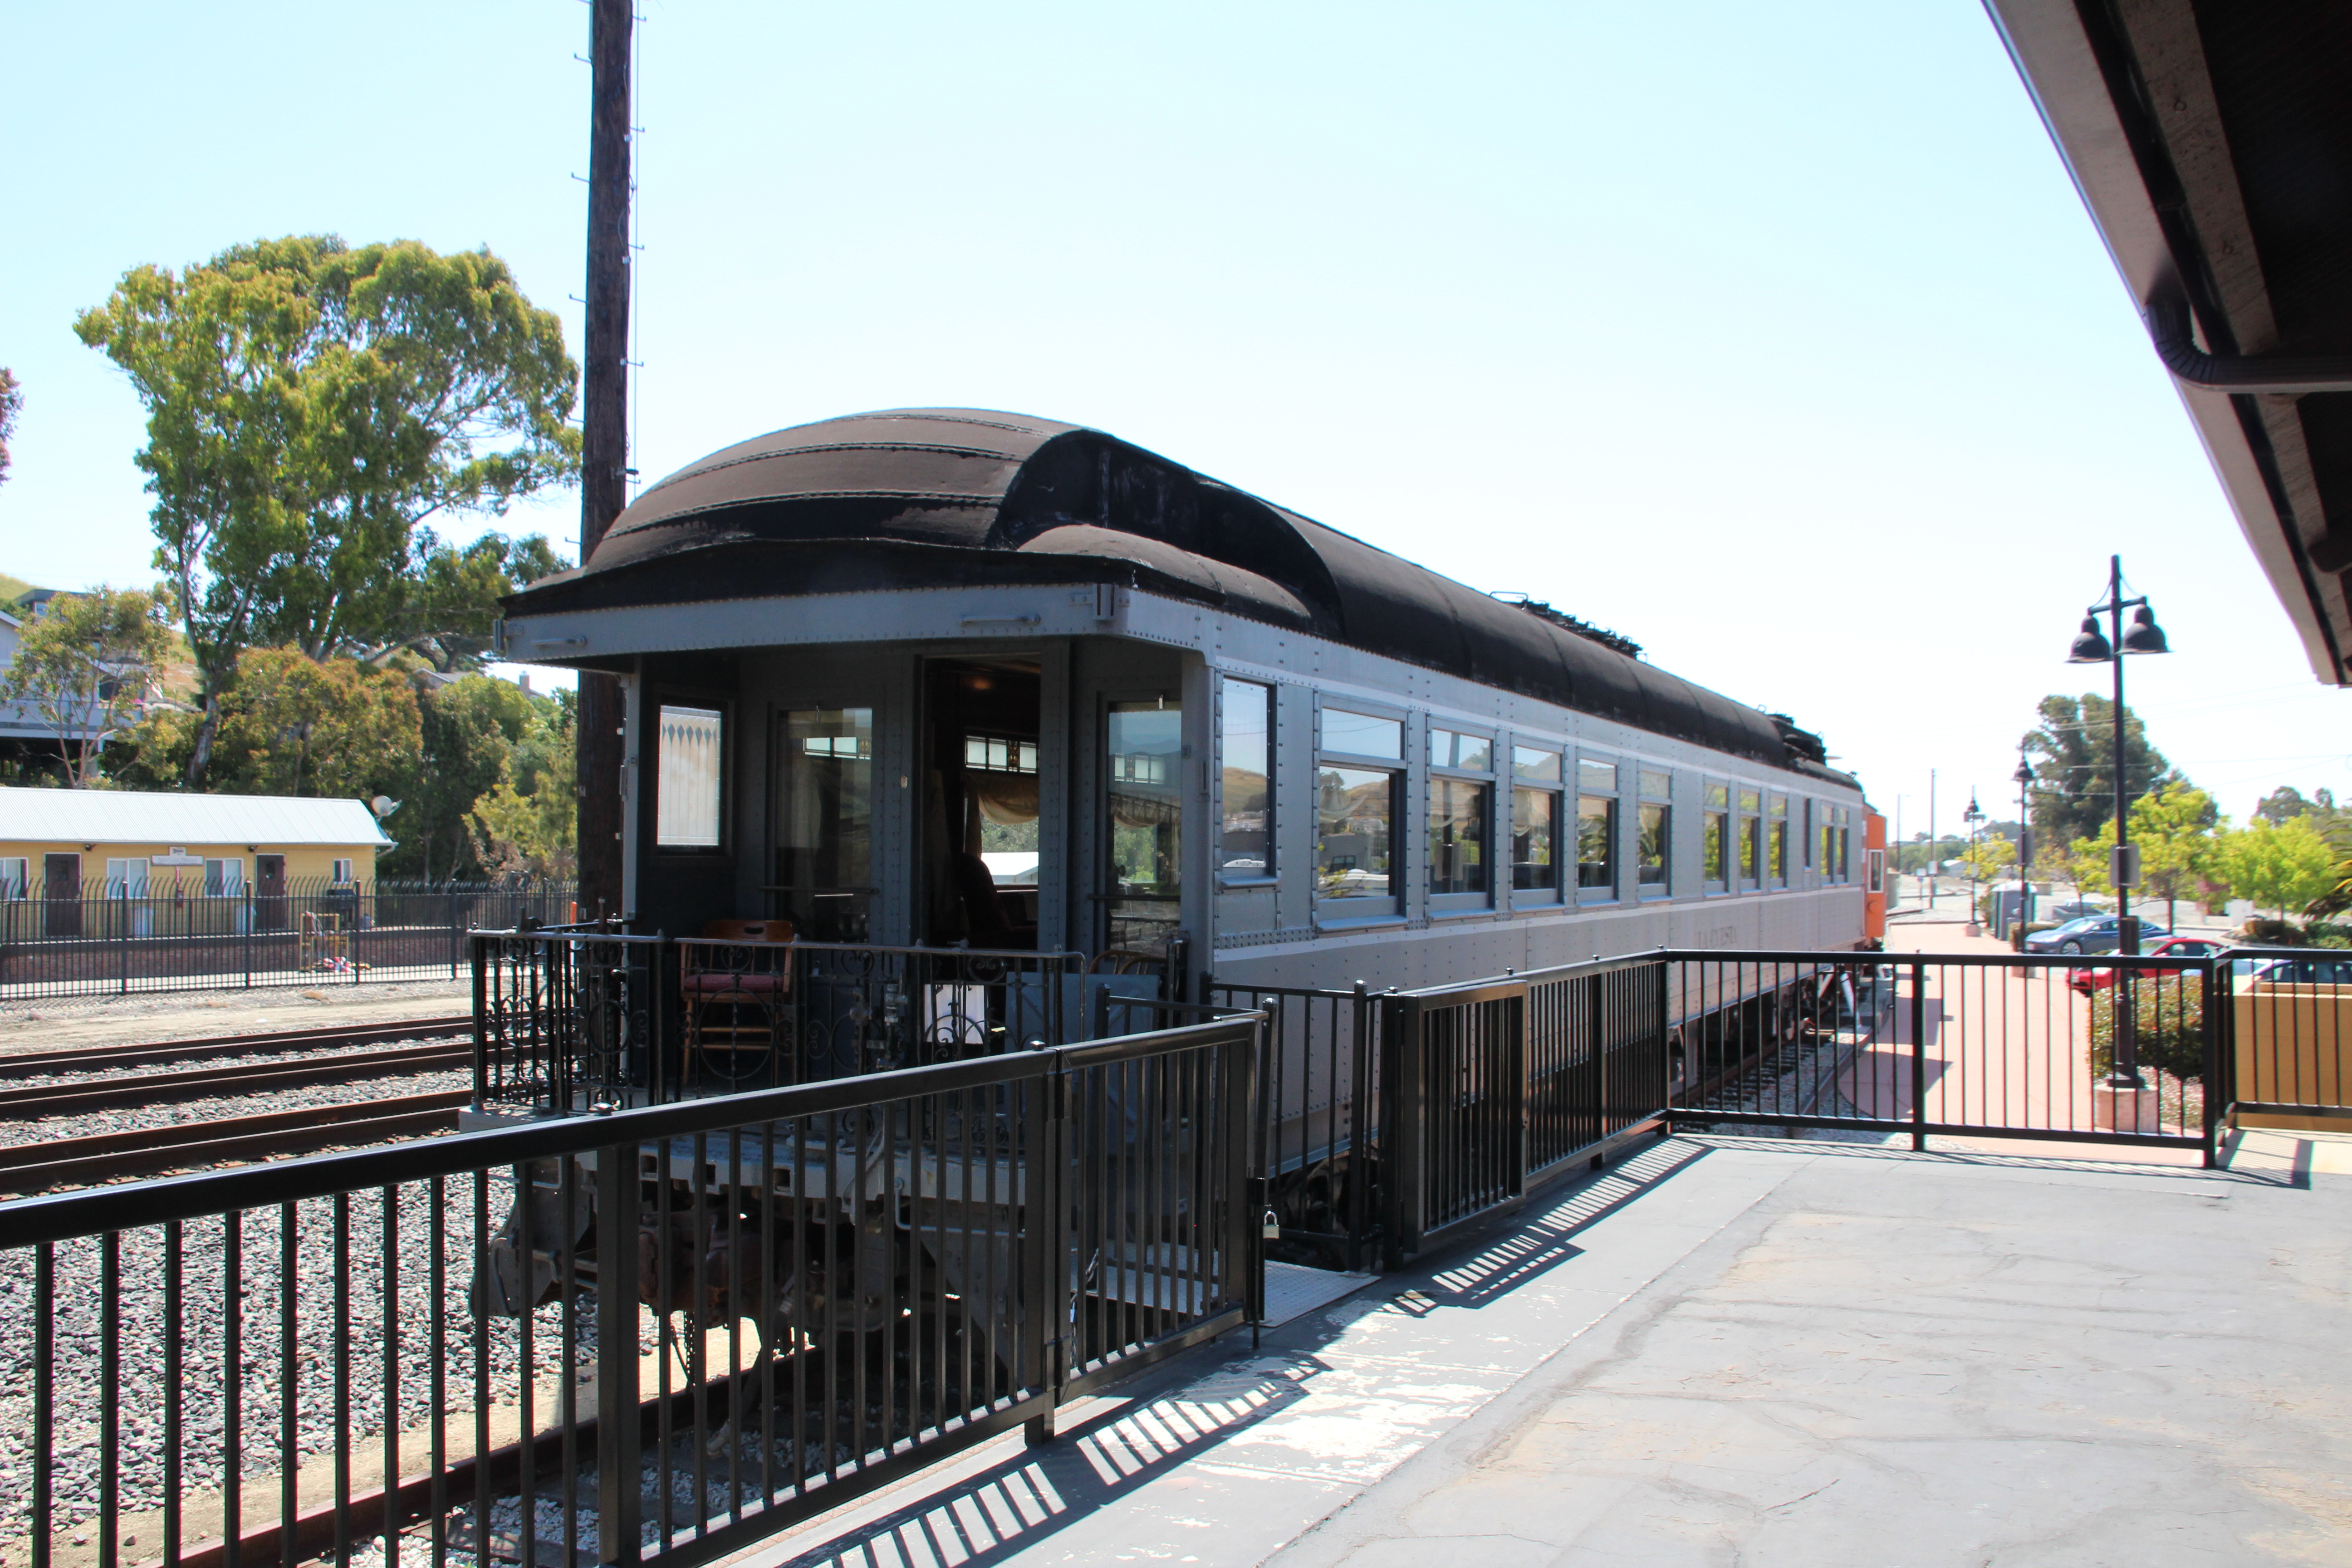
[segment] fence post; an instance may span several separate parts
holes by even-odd
[[[2228,984],[2229,965],[2209,958],[2203,964],[2202,1030],[2204,1053],[2202,1108],[2204,1137],[2203,1167],[2212,1169],[2220,1164],[2220,1142],[2225,1108],[2234,1101],[2234,1086],[2230,1078],[2234,1067],[2233,998]]]
[[[450,974],[453,981],[457,977],[459,953],[458,925],[458,904],[456,885],[453,880],[448,889],[447,946]]]
[[[1531,1145],[1530,1122],[1532,1101],[1530,1077],[1534,1063],[1532,996],[1528,986],[1522,981],[1508,1004],[1515,1015],[1515,1026],[1510,1032],[1510,1045],[1517,1057],[1508,1074],[1517,1103],[1506,1132],[1511,1142],[1510,1158],[1514,1176],[1513,1196],[1522,1196],[1526,1194]]]
[[[1371,1189],[1372,1152],[1381,1122],[1371,1049],[1371,1005],[1367,983],[1359,979],[1353,984],[1352,1050],[1352,1117],[1349,1170],[1349,1215],[1346,1264],[1350,1272],[1362,1269],[1363,1251],[1372,1222]]]
[[[1225,1166],[1220,1184],[1225,1195],[1218,1226],[1220,1252],[1239,1261],[1244,1270],[1241,1296],[1253,1331],[1253,1344],[1265,1316],[1265,1240],[1262,1218],[1269,1200],[1271,1170],[1265,1164],[1263,1142],[1251,1135],[1251,1108],[1259,1099],[1255,1072],[1267,1035],[1267,1019],[1262,1015],[1241,1038],[1220,1047],[1225,1095],[1219,1120],[1225,1131]]]
[[[129,913],[130,899],[127,895],[115,901],[119,907],[118,915],[119,990],[121,994],[129,994],[130,931],[132,923]]]
[[[487,983],[489,965],[481,961],[481,945],[477,942],[472,988],[473,1035],[474,1106],[476,1110],[486,1109],[489,1102],[488,1064],[493,1035],[489,1023]],[[635,1256],[635,1242],[631,1242],[631,1257]]]
[[[1915,961],[1911,966],[1912,1103],[1912,1147],[1916,1152],[1927,1148],[1925,1104],[1926,1048],[1925,964]]]
[[[244,960],[244,988],[252,989],[254,960],[253,947],[255,927],[257,917],[254,893],[249,883],[244,895],[245,914],[242,948]]]
[[[596,1237],[600,1268],[595,1294],[597,1321],[597,1431],[599,1560],[607,1564],[637,1562],[641,1556],[639,1510],[643,1486],[639,1405],[639,1309],[635,1265],[637,1255],[639,1184],[635,1145],[608,1146],[599,1152],[596,1176]]]
[[[1027,1345],[1039,1386],[1047,1392],[1047,1408],[1024,1423],[1024,1441],[1033,1447],[1054,1440],[1068,1350],[1066,1336],[1070,1332],[1071,1237],[1066,1179],[1067,1160],[1066,1146],[1069,1076],[1057,1052],[1050,1069],[1034,1082],[1039,1119],[1034,1134],[1027,1142],[1031,1156],[1023,1197],[1030,1216],[1030,1300],[1036,1303]]]
[[[1384,1114],[1382,1142],[1384,1174],[1383,1268],[1391,1271],[1402,1268],[1404,1255],[1420,1247],[1422,1223],[1422,1146],[1426,1130],[1422,1082],[1421,1006],[1416,998],[1391,994],[1381,998]]]
[[[1668,962],[1662,957],[1654,964],[1654,984],[1651,997],[1650,1055],[1655,1063],[1655,1104],[1663,1113],[1672,1108],[1672,1069],[1669,1057],[1670,1015]],[[1673,1130],[1672,1117],[1662,1115],[1660,1122],[1661,1136],[1670,1135]]]
[[[1613,1133],[1609,1065],[1610,1053],[1601,975],[1591,975],[1576,984],[1585,1003],[1587,1037],[1591,1043],[1593,1060],[1593,1128],[1598,1138],[1605,1140]]]

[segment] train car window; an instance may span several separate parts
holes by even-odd
[[[656,845],[658,849],[716,850],[721,844],[722,712],[715,710],[663,704],[658,708]]]
[[[1866,865],[1867,892],[1875,895],[1883,894],[1885,890],[1885,851],[1881,849],[1872,849],[1868,851]]]
[[[1220,689],[1219,731],[1222,807],[1219,850],[1220,878],[1229,883],[1269,880],[1276,875],[1272,754],[1273,688],[1265,684],[1223,678]]]
[[[1644,897],[1664,896],[1669,889],[1670,805],[1644,801],[1638,805],[1637,880]]]
[[[1492,770],[1493,744],[1488,737],[1460,732],[1433,726],[1429,732],[1430,763],[1432,766],[1485,773]]]
[[[1811,799],[1802,801],[1802,826],[1799,836],[1801,853],[1804,865],[1810,868],[1815,864],[1813,843],[1814,837],[1815,804]],[[1825,853],[1822,863],[1826,867],[1827,859]]]
[[[1579,894],[1603,899],[1614,896],[1618,802],[1614,797],[1581,795],[1578,797]]]
[[[1644,897],[1666,896],[1670,887],[1672,775],[1663,771],[1642,769],[1636,772],[1639,796],[1637,822],[1637,884]]]
[[[1431,765],[1427,803],[1427,891],[1433,900],[1447,900],[1444,907],[1455,912],[1486,906],[1493,888],[1491,845],[1495,793],[1489,779],[1452,776],[1462,773],[1491,775],[1496,750],[1491,737],[1431,726],[1427,748]]]
[[[1318,769],[1317,801],[1317,894],[1323,901],[1360,900],[1347,911],[1371,914],[1393,911],[1397,902],[1391,881],[1401,774],[1390,770],[1326,764]]]
[[[1556,750],[1516,747],[1513,752],[1513,774],[1519,780],[1536,783],[1559,783],[1561,778],[1561,754]]]
[[[1119,948],[1149,947],[1171,936],[1180,923],[1182,725],[1181,705],[1162,699],[1109,703],[1106,724],[1110,888],[1108,942]]]
[[[1762,798],[1759,791],[1742,789],[1738,796],[1739,814],[1738,831],[1739,878],[1743,888],[1753,888],[1762,880],[1763,840],[1760,815]]]
[[[971,732],[965,736],[963,765],[967,770],[1034,774],[1038,772],[1039,743],[1034,740],[1017,739]]]
[[[1525,903],[1550,902],[1558,899],[1559,886],[1558,843],[1560,795],[1557,790],[1519,786],[1513,788],[1512,884],[1515,890],[1539,895]],[[1557,757],[1553,757],[1553,775],[1558,776]]]
[[[1321,750],[1356,755],[1402,760],[1403,756],[1403,725],[1401,720],[1356,712],[1327,706],[1322,711]]]
[[[1770,803],[1771,821],[1769,842],[1769,868],[1771,882],[1778,887],[1787,887],[1789,876],[1789,803],[1785,796],[1774,795]]]
[[[871,904],[876,893],[872,855],[873,809],[874,711],[870,708],[789,710],[778,715],[772,799],[775,913],[793,921],[797,936],[812,941],[862,942],[869,938]]]
[[[1429,782],[1428,834],[1429,860],[1428,890],[1433,897],[1487,894],[1489,887],[1488,826],[1492,796],[1491,785],[1476,781],[1433,773]]]
[[[1727,785],[1710,784],[1705,786],[1705,804],[1702,876],[1706,892],[1717,893],[1727,890],[1731,831],[1728,807],[1729,793]]]
[[[1838,831],[1837,870],[1839,881],[1850,881],[1850,826],[1842,825]]]
[[[1617,896],[1618,792],[1618,764],[1611,761],[1580,758],[1578,763],[1578,813],[1579,895],[1583,901],[1605,901]]]

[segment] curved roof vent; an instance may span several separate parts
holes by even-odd
[[[1606,647],[1629,658],[1640,658],[1643,646],[1615,632],[1599,627],[1559,609],[1545,602],[1535,600],[1524,594],[1509,591],[1494,591],[1488,595],[1500,602],[1512,605],[1545,621]]]
[[[1799,727],[1790,716],[1778,713],[1767,713],[1768,717],[1779,732],[1782,742],[1791,755],[1825,764],[1828,760],[1824,740],[1820,735]]]

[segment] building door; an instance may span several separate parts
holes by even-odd
[[[255,859],[257,904],[256,926],[263,930],[284,930],[288,925],[286,864],[284,855],[258,854]]]
[[[46,916],[45,930],[49,936],[79,936],[82,931],[82,913],[80,904],[80,857],[70,853],[50,853],[44,856]]]

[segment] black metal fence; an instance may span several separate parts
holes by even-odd
[[[99,1568],[143,1560],[209,1567],[350,1555],[380,1536],[383,1561],[699,1563],[1016,1423],[1047,1436],[1057,1405],[1124,1371],[1253,1319],[1262,1289],[1249,1114],[1260,1019],[1245,1016],[1070,1047],[1025,1050],[233,1171],[0,1204],[0,1555],[40,1568],[94,1542]]]
[[[2239,950],[2203,959],[1662,951],[1619,959],[1407,993],[1312,991],[1210,984],[1211,997],[1267,1014],[1257,1133],[1279,1237],[1297,1257],[1353,1267],[1376,1255],[1393,1264],[1471,1222],[1519,1204],[1532,1188],[1607,1153],[1613,1142],[1646,1127],[1812,1129],[1869,1136],[1978,1138],[2188,1150],[2213,1163],[2232,1127],[2341,1128],[2352,1123],[2352,959],[2303,950]]]
[[[1827,966],[1819,953],[1680,954],[1675,960],[1684,995],[1704,1000],[1684,1021],[1682,1045],[1697,1069],[1678,1103],[1677,1122],[1907,1133],[1917,1148],[1932,1134],[2200,1149],[2210,1162],[2230,1098],[2212,1001],[2230,982],[2228,963],[2147,958],[2000,955],[1883,955]]]
[[[2352,1125],[2352,957],[2313,949],[2240,949],[2199,957],[1875,954],[1830,960],[1818,953],[1674,953],[1677,1047],[1686,1064],[1675,1110],[1675,1124],[1823,1129],[1905,1136],[1922,1148],[1931,1136],[2193,1150],[2213,1165],[2231,1131],[2257,1125],[2299,1130]]]
[[[559,1109],[663,1103],[688,1097],[818,1081],[1078,1041],[1109,1032],[1111,1000],[1139,1004],[1160,1000],[1160,976],[1092,976],[1080,954],[804,942],[741,942],[580,929],[474,932],[472,937],[478,1097],[483,1103]],[[1120,1006],[1117,1025],[1150,1026],[1151,1019]],[[1112,984],[1138,994],[1114,999]]]
[[[297,879],[277,888],[241,884],[232,893],[206,894],[183,884],[133,894],[133,887],[51,896],[42,884],[0,889],[0,1001],[286,985],[356,985],[372,979],[457,978],[468,962],[465,935],[473,929],[567,921],[576,906],[572,885],[337,883]]]
[[[2226,994],[2209,993],[2219,1067],[2227,1076],[2231,1121],[2237,1126],[2297,1131],[2352,1131],[2352,953],[2316,950],[2269,950],[2257,957],[2242,953],[2230,964]]]

